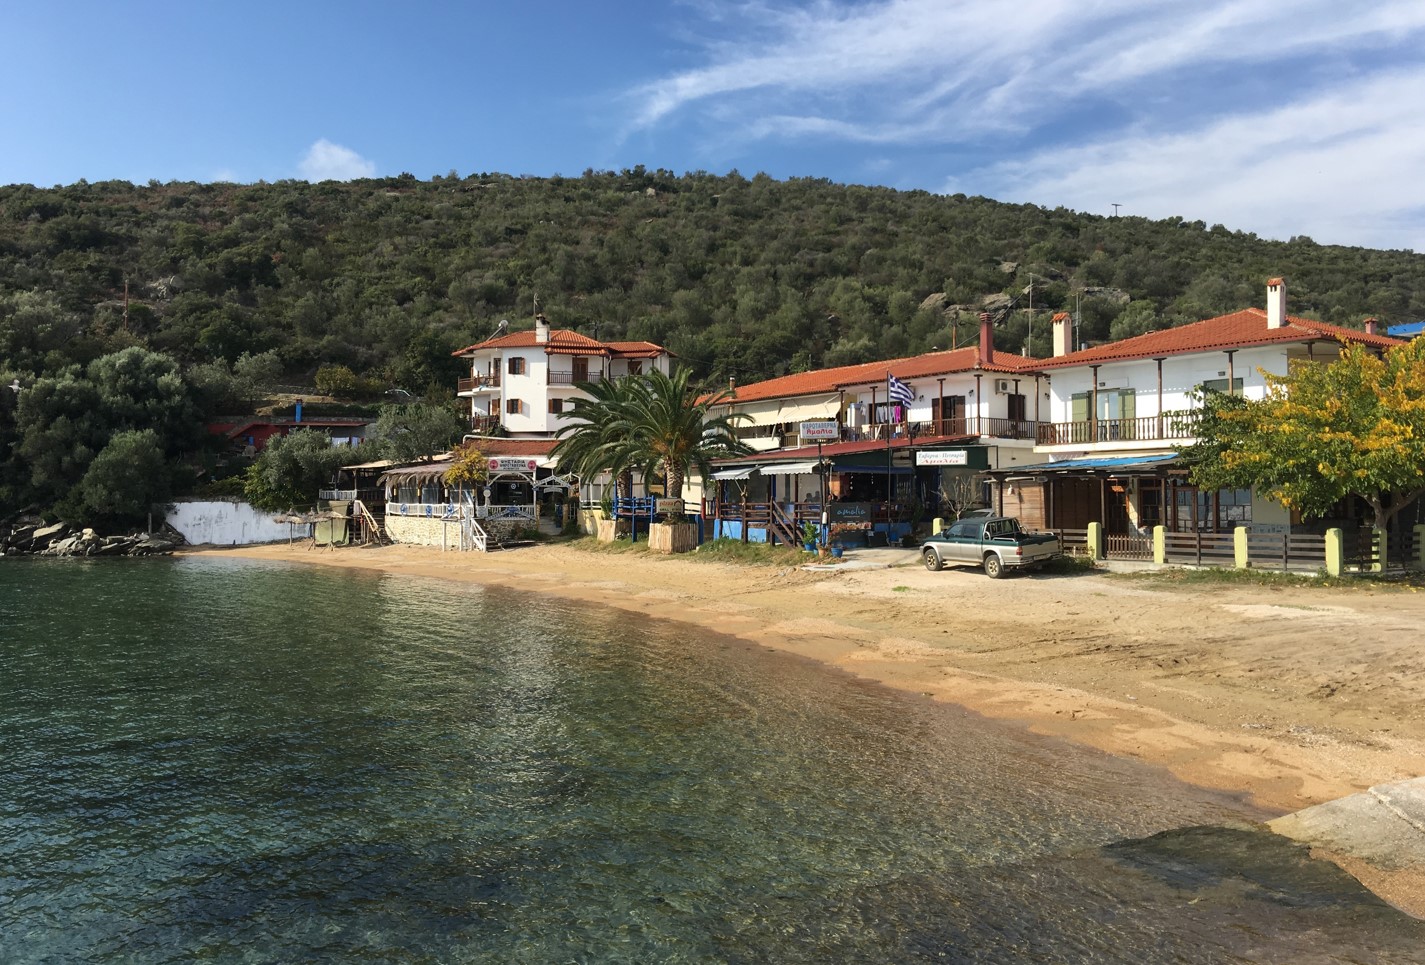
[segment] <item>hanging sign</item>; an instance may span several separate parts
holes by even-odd
[[[488,468],[490,472],[534,472],[539,467],[536,459],[521,457],[493,457],[488,460]]]
[[[657,514],[681,514],[684,510],[684,503],[682,499],[676,498],[657,498],[654,507]]]
[[[917,450],[916,455],[916,466],[968,466],[968,450]]]
[[[828,441],[826,440],[837,441],[840,437],[840,427],[836,421],[811,421],[800,423],[799,434],[802,439]]]

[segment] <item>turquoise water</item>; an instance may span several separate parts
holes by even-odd
[[[916,961],[1304,962],[1421,961],[1425,931],[1301,849],[1256,829],[1245,805],[1178,785],[1149,770],[993,725],[965,712],[899,696],[741,642],[530,595],[417,579],[206,558],[126,561],[0,560],[0,962],[893,962]]]

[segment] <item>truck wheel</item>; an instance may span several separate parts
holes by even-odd
[[[991,579],[998,579],[1002,577],[1004,573],[1004,568],[1001,560],[995,553],[990,553],[985,556],[983,562],[984,573]]]
[[[933,572],[942,570],[943,563],[937,552],[932,548],[926,548],[923,552],[923,561],[926,569]]]

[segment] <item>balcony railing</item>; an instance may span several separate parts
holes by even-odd
[[[1018,420],[1003,418],[966,417],[955,419],[929,420],[908,423],[910,434],[913,438],[971,436],[1033,440],[1039,423],[1029,420]],[[889,438],[904,438],[907,430],[906,423],[882,424],[873,423],[858,430],[844,430],[843,435],[848,441],[861,440],[883,440]]]
[[[495,373],[489,375],[466,378],[458,379],[457,393],[473,392],[498,388],[500,384],[500,373]]]
[[[470,431],[472,434],[483,435],[491,434],[500,428],[501,424],[498,416],[474,416],[469,419],[470,425]]]
[[[1195,436],[1197,420],[1196,412],[1184,410],[1130,419],[1105,419],[1041,424],[1038,428],[1037,444],[1042,445],[1086,445],[1107,442],[1130,441],[1162,441],[1191,439]]]
[[[574,372],[550,371],[548,374],[548,384],[553,385],[573,385],[579,382],[590,381],[590,373],[586,372]],[[599,376],[595,376],[596,381]]]

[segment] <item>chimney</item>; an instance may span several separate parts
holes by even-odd
[[[978,364],[985,365],[993,364],[994,347],[993,342],[993,330],[990,313],[986,312],[979,313],[980,329],[978,359]]]
[[[1052,320],[1052,334],[1053,356],[1057,357],[1067,354],[1073,341],[1071,337],[1073,318],[1068,312],[1060,312],[1053,315]]]
[[[1376,318],[1372,317],[1364,320],[1364,328],[1367,335],[1380,335],[1378,326],[1379,324]]]
[[[1269,279],[1267,283],[1267,329],[1277,329],[1285,327],[1288,323],[1286,309],[1286,289],[1284,280],[1279,277]]]
[[[535,339],[537,344],[547,344],[550,340],[550,327],[549,322],[546,316],[541,313],[535,315]]]
[[[736,385],[735,377],[729,375],[728,382],[728,395],[735,395]]]

